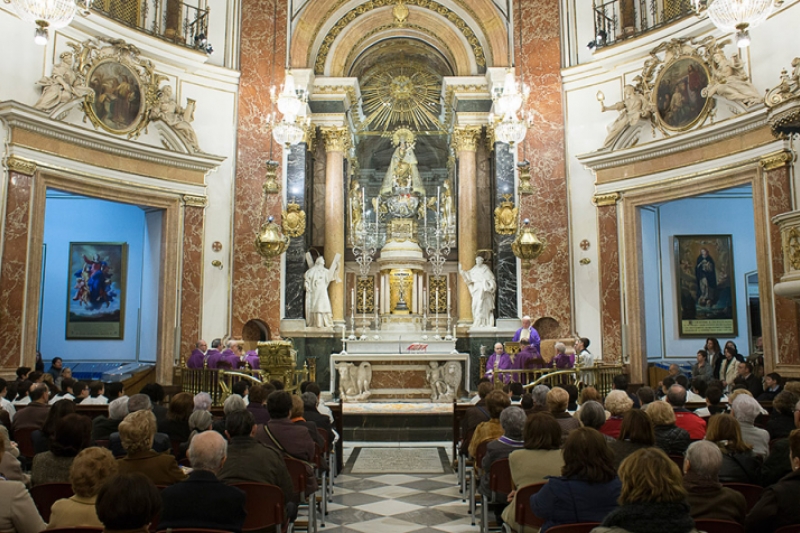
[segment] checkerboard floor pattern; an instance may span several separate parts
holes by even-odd
[[[332,504],[328,503],[328,513],[324,528],[320,528],[321,533],[424,533],[428,532],[471,533],[479,532],[479,527],[470,525],[467,503],[462,502],[455,473],[444,474],[373,474],[355,475],[341,474],[336,478]],[[345,450],[345,463],[353,448],[348,446]],[[449,443],[435,443],[446,448]],[[405,443],[405,447],[416,447]]]

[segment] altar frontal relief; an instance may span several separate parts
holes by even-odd
[[[124,314],[125,280],[127,264],[127,243],[91,243],[71,242],[70,247],[66,339],[122,339],[124,332]]]
[[[676,262],[679,332],[679,337],[735,336],[737,332],[732,241],[731,235],[709,235],[705,236],[674,236],[674,250]]]

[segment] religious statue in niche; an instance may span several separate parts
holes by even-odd
[[[328,285],[335,280],[339,281],[337,273],[341,256],[337,253],[334,258],[330,268],[325,268],[325,259],[321,256],[313,262],[310,252],[306,252],[306,260],[309,268],[304,275],[304,286],[306,293],[306,326],[314,328],[333,328],[333,322],[332,309],[328,293]]]
[[[456,230],[456,221],[453,197],[450,181],[449,179],[445,179],[442,185],[441,202],[440,216],[441,220],[441,227],[445,230],[445,234],[455,236]]]
[[[417,161],[414,151],[415,146],[414,135],[410,130],[402,128],[393,135],[393,143],[396,147],[392,157],[390,165],[383,180],[380,191],[380,196],[386,198],[390,197],[398,190],[408,194],[413,194],[417,196],[425,196],[425,190],[420,177],[417,165]]]
[[[428,370],[426,368],[426,377],[428,384],[431,389],[431,400],[434,402],[451,402],[456,398],[461,381],[462,373],[460,362],[450,361],[441,366],[435,361],[430,361]]]
[[[483,258],[479,256],[475,259],[476,265],[468,271],[463,270],[462,266],[459,262],[458,269],[459,273],[467,285],[471,296],[471,304],[473,319],[472,328],[489,328],[494,326],[494,317],[493,313],[496,288],[496,283],[495,276],[484,262]]]
[[[351,218],[350,225],[351,237],[364,232],[364,222],[363,218],[364,210],[364,199],[363,192],[359,186],[359,182],[355,179],[351,179],[351,185],[349,193],[350,209],[350,214]]]
[[[352,363],[341,362],[334,365],[339,375],[339,390],[341,400],[346,402],[365,401],[371,396],[370,388],[372,376],[372,370],[370,362],[363,362],[357,367]]]
[[[88,95],[94,95],[94,91],[85,85],[85,80],[81,74],[74,69],[74,56],[72,52],[63,52],[60,56],[60,62],[54,66],[50,77],[42,77],[37,83],[42,89],[42,94],[34,106],[35,108],[46,112],[50,112],[59,105],[75,99],[83,98]]]

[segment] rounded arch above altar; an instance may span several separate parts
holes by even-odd
[[[290,49],[292,68],[313,68],[317,75],[341,76],[349,70],[348,57],[352,59],[355,48],[362,51],[377,43],[396,36],[414,37],[451,57],[456,75],[473,75],[485,72],[486,67],[508,66],[508,22],[491,0],[372,0],[365,2],[361,0],[325,0],[314,4],[314,9],[305,8],[296,15],[292,23],[292,35]]]

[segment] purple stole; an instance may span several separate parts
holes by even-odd
[[[204,365],[204,361],[205,355],[198,349],[194,349],[186,362],[186,367],[192,369],[202,369]]]

